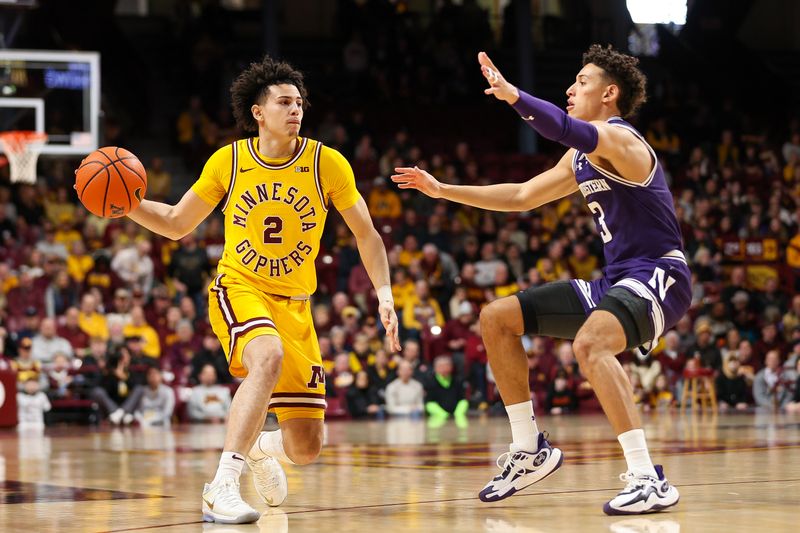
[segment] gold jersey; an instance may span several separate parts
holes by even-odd
[[[264,292],[288,297],[310,295],[317,289],[315,262],[330,202],[340,211],[352,207],[360,198],[351,166],[339,152],[311,139],[298,137],[297,152],[287,160],[270,160],[258,152],[258,138],[242,139],[220,149],[210,157],[192,190],[210,205],[221,205],[225,218],[225,246],[217,271],[231,278],[245,282]]]

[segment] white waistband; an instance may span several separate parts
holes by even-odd
[[[687,264],[686,258],[682,251],[678,250],[672,250],[661,257],[667,259],[672,259],[680,261],[685,264]]]

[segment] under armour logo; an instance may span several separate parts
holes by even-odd
[[[582,160],[581,162],[578,162],[577,165],[578,170],[582,170],[583,164]]]

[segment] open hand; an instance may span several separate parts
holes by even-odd
[[[429,173],[416,167],[399,167],[394,169],[397,174],[391,176],[392,181],[398,184],[399,189],[416,189],[432,198],[439,198],[441,195],[441,184]]]
[[[386,332],[386,337],[393,351],[398,352],[401,350],[399,338],[398,319],[394,307],[393,302],[385,301],[379,303],[379,312],[380,318]]]
[[[478,60],[481,66],[482,73],[489,83],[490,87],[483,92],[488,95],[493,95],[498,99],[513,105],[519,98],[519,92],[517,88],[506,80],[499,71],[485,52],[478,53]]]

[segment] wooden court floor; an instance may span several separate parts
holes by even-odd
[[[648,415],[646,425],[652,454],[681,491],[681,503],[672,511],[641,518],[605,517],[601,505],[622,487],[617,477],[625,465],[608,423],[600,416],[548,417],[540,422],[566,454],[562,470],[516,496],[494,504],[482,504],[475,495],[495,472],[494,459],[505,450],[510,433],[505,418],[470,419],[469,427],[458,428],[451,422],[441,427],[430,427],[425,421],[329,422],[325,449],[317,464],[287,469],[291,492],[284,505],[265,514],[257,525],[229,526],[202,524],[200,513],[200,495],[203,483],[213,474],[225,430],[220,426],[181,426],[168,429],[60,427],[37,433],[0,431],[0,531],[85,531],[89,532],[166,531],[362,532],[425,531],[515,533],[590,531],[670,533],[704,531],[745,532],[800,531],[800,417],[767,414],[707,416]],[[244,496],[261,511],[266,507],[258,501],[247,472],[242,481]]]

